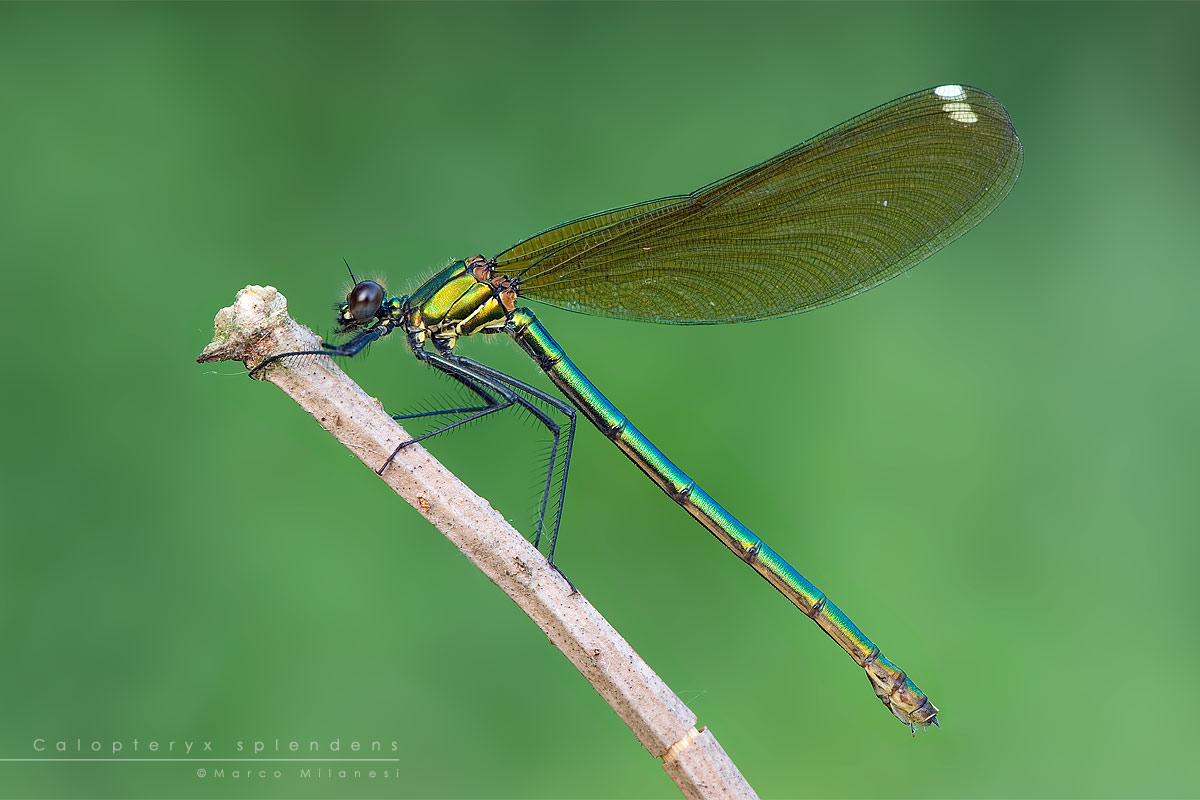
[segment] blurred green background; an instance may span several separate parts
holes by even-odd
[[[943,729],[913,737],[878,705],[860,671],[808,621],[669,502],[592,428],[580,430],[559,558],[567,574],[689,704],[764,797],[1166,797],[1198,794],[1195,751],[1200,434],[1196,336],[1200,4],[18,5],[0,5],[0,71],[6,442],[0,486],[0,757],[37,758],[33,740],[123,742],[208,740],[221,758],[256,740],[397,743],[389,779],[283,778],[198,778],[196,763],[0,762],[0,797],[676,797],[655,761],[522,614],[412,511],[272,386],[246,380],[238,364],[196,365],[214,316],[248,282],[279,286],[297,319],[325,331],[345,282],[342,258],[405,293],[449,258],[495,252],[551,224],[605,208],[696,188],[901,94],[950,81],[978,85],[1005,101],[1025,145],[1024,173],[1006,202],[978,228],[898,281],[814,314],[738,327],[670,328],[537,309],[578,364],[667,453],[842,606],[942,707]],[[432,443],[431,450],[525,531],[530,529],[547,443],[528,418],[514,415]],[[392,340],[347,369],[389,408],[405,411],[452,391]],[[547,386],[511,342],[464,342],[463,352]]]

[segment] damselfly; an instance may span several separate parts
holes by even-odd
[[[302,355],[353,356],[394,330],[403,331],[414,356],[467,387],[480,401],[471,405],[397,418],[449,415],[452,421],[400,445],[379,468],[380,473],[407,445],[515,405],[526,408],[553,434],[554,442],[534,543],[541,540],[554,487],[555,456],[565,442],[550,531],[549,560],[553,561],[578,410],[669,496],[811,618],[865,670],[878,697],[893,714],[911,727],[936,724],[938,711],[926,695],[821,592],[706,493],[631,424],[579,370],[530,310],[517,304],[524,298],[595,315],[662,323],[693,324],[744,322],[793,314],[833,303],[879,284],[913,266],[978,223],[999,204],[1016,181],[1022,161],[1022,147],[1004,106],[984,91],[960,85],[945,85],[901,97],[840,125],[773,158],[694,191],[599,213],[551,228],[491,258],[480,255],[450,264],[408,296],[390,296],[377,281],[357,281],[338,311],[338,332],[353,335],[346,343],[272,356],[250,374],[277,360]],[[460,337],[476,334],[509,334],[571,403],[453,351]],[[560,424],[541,404],[564,415]]]

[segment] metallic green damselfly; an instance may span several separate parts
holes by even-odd
[[[379,472],[407,445],[517,404],[547,427],[554,439],[535,540],[540,542],[554,485],[555,459],[565,441],[547,557],[553,561],[578,410],[666,493],[813,620],[865,670],[878,697],[895,716],[912,728],[937,724],[938,708],[828,598],[708,495],[628,421],[580,371],[529,309],[517,305],[522,297],[593,315],[675,324],[747,322],[802,312],[852,296],[901,273],[976,225],[1000,203],[1018,178],[1022,147],[1004,106],[984,91],[960,85],[944,85],[901,97],[840,125],[773,158],[694,191],[584,217],[547,230],[491,258],[477,256],[450,264],[408,296],[391,297],[376,281],[357,281],[338,311],[339,333],[354,335],[343,344],[273,356],[251,371],[283,358],[301,355],[353,356],[395,329],[403,330],[414,356],[457,381],[479,397],[478,404],[396,417],[451,415],[453,421],[400,445],[380,467]],[[477,333],[510,335],[571,403],[453,351],[459,338]],[[564,415],[565,426],[544,409],[543,405]]]

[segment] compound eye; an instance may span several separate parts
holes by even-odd
[[[385,293],[383,287],[374,281],[362,281],[354,286],[347,296],[347,304],[350,315],[359,323],[364,323],[375,317],[383,302]]]

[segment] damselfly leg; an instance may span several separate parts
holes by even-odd
[[[527,410],[551,435],[551,447],[532,544],[538,548],[546,532],[546,520],[551,497],[557,494],[546,557],[552,566],[564,506],[566,486],[576,425],[575,409],[564,401],[491,367],[455,354],[442,354],[415,347],[412,352],[418,359],[451,378],[479,397],[483,405],[457,407],[391,416],[397,420],[461,414],[465,415],[425,433],[401,442],[375,471],[380,475],[403,449],[515,405]],[[322,343],[325,349],[287,352],[269,357],[250,371],[252,378],[268,365],[286,358],[317,355],[348,359],[362,352],[367,345],[387,334],[388,330],[381,326],[362,332],[346,343],[335,345]],[[544,403],[567,419],[565,442],[562,425],[534,401]],[[561,451],[562,467],[555,493],[555,474]]]

